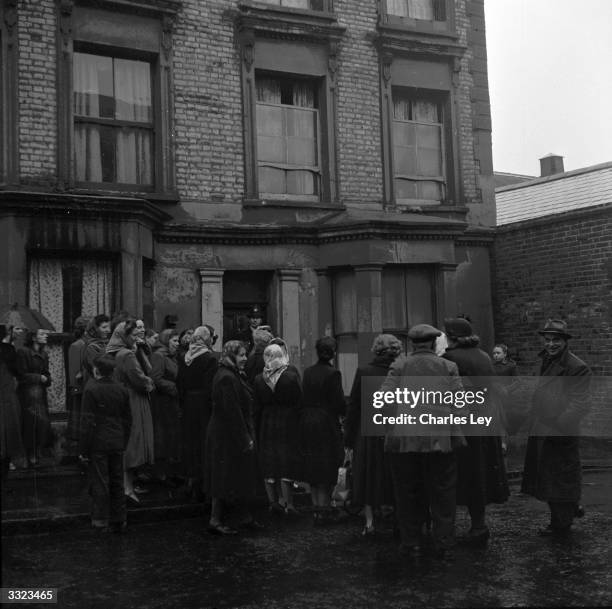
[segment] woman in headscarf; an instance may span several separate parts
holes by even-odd
[[[331,363],[336,353],[336,340],[330,337],[325,337],[318,340],[315,346],[318,357],[318,362],[304,371],[303,384],[303,408],[300,422],[298,446],[301,456],[302,478],[310,484],[314,511],[314,525],[320,525],[334,520],[335,514],[331,507],[331,494],[338,477],[338,469],[342,464],[344,453],[339,417],[343,415],[346,407],[340,371],[334,368]]]
[[[188,349],[178,363],[177,383],[182,414],[182,460],[189,491],[195,499],[202,499],[203,463],[205,452],[206,432],[212,409],[211,401],[212,383],[218,364],[211,350],[211,336],[207,326],[198,326],[192,334]]]
[[[390,471],[384,450],[384,437],[365,437],[361,435],[362,378],[367,377],[386,377],[390,366],[401,352],[401,342],[392,334],[380,334],[374,340],[371,350],[375,357],[370,363],[357,369],[351,391],[345,426],[345,446],[353,450],[353,487],[352,501],[364,507],[365,525],[362,531],[363,536],[374,534],[374,510],[386,505],[393,505],[393,490]]]
[[[154,346],[151,358],[152,376],[156,390],[152,396],[152,412],[154,428],[156,471],[157,478],[163,481],[167,478],[171,464],[176,463],[178,458],[179,422],[179,401],[177,385],[178,367],[176,360],[176,354],[178,346],[178,332],[173,329],[165,329],[158,336],[158,341]]]
[[[264,369],[254,380],[254,412],[260,421],[258,450],[260,469],[263,476],[271,514],[283,514],[283,508],[279,503],[279,497],[283,499],[285,514],[289,516],[298,515],[293,502],[292,488],[293,480],[299,478],[299,460],[296,448],[298,419],[301,402],[301,385],[299,375],[293,366],[289,366],[288,358],[280,345],[271,343],[263,351]]]
[[[467,505],[472,525],[463,541],[470,544],[485,544],[491,535],[485,519],[486,505],[490,503],[502,503],[507,500],[509,493],[502,447],[502,438],[498,436],[477,436],[466,434],[467,448],[458,452],[457,474],[457,505]],[[495,377],[495,371],[491,360],[487,353],[478,348],[480,340],[473,330],[470,321],[464,317],[445,319],[445,329],[449,345],[443,357],[457,365],[465,389],[472,391],[487,390],[487,407],[492,412],[498,412],[494,422],[499,423],[500,401],[499,384],[485,377]]]
[[[254,431],[252,415],[252,394],[243,372],[247,357],[245,346],[241,341],[232,340],[225,343],[221,361],[213,381],[212,394],[213,409],[207,432],[205,470],[206,490],[212,501],[208,532],[217,535],[234,535],[238,531],[224,523],[224,503],[231,502],[235,504],[240,514],[238,523],[240,527],[251,529],[261,528],[248,510],[247,501],[255,496],[256,468],[254,445]]]
[[[263,353],[265,349],[272,340],[273,336],[269,330],[260,327],[253,331],[253,336],[254,346],[253,350],[248,356],[245,368],[245,373],[249,382],[253,385],[255,379],[263,370],[265,365]]]
[[[132,423],[129,440],[125,452],[125,470],[124,483],[126,497],[137,505],[140,501],[134,491],[134,479],[137,468],[154,462],[154,436],[149,394],[154,390],[154,381],[146,375],[136,355],[136,336],[137,326],[135,321],[130,319],[117,325],[106,348],[106,352],[114,356],[116,364],[115,373],[116,380],[127,388],[129,394]]]

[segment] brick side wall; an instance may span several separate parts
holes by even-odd
[[[19,99],[19,123],[20,177],[22,183],[52,188],[57,182],[57,116],[56,93],[56,24],[55,3],[51,0],[39,0],[35,2],[21,0],[18,6],[18,29],[19,51],[18,77]]]
[[[537,333],[548,317],[558,317],[566,320],[571,334],[575,336],[570,342],[570,349],[588,364],[597,376],[612,376],[612,214],[609,206],[602,211],[575,213],[563,219],[525,222],[516,227],[503,227],[497,235],[494,250],[494,305],[496,341],[508,344],[512,355],[516,359],[521,374],[533,374],[539,363],[538,353],[542,348],[541,338]],[[587,422],[590,426],[607,421],[608,429],[612,429],[612,415],[609,408],[609,397],[600,395]]]

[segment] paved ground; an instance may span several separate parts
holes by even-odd
[[[2,586],[47,586],[59,588],[59,607],[82,609],[144,608],[151,609],[231,607],[309,609],[499,606],[608,606],[612,604],[612,470],[585,473],[583,502],[588,512],[567,541],[557,542],[536,537],[534,531],[548,520],[546,507],[533,499],[518,494],[516,484],[508,504],[490,509],[490,523],[493,535],[488,547],[482,550],[458,548],[453,562],[446,564],[424,561],[408,563],[397,556],[390,522],[384,522],[375,540],[364,542],[359,535],[360,519],[352,519],[330,528],[313,528],[307,514],[297,523],[273,522],[262,516],[266,530],[236,538],[215,538],[205,533],[202,518],[132,525],[127,536],[100,536],[84,528],[33,535],[13,535],[3,538]],[[468,516],[460,510],[457,523],[459,531],[468,528]]]

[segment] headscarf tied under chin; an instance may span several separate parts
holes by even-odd
[[[186,365],[190,366],[193,361],[199,356],[210,351],[210,341],[211,337],[208,328],[205,326],[198,326],[195,330],[191,338],[188,351],[186,352],[184,360]]]
[[[119,351],[124,348],[129,349],[135,352],[135,346],[129,347],[126,342],[126,333],[125,335],[126,322],[120,322],[115,328],[106,348],[106,353],[115,354]]]
[[[262,375],[265,382],[273,391],[281,375],[288,368],[288,362],[281,346],[276,344],[271,344],[266,347],[263,354],[265,365]]]

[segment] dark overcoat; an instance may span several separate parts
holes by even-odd
[[[221,362],[213,380],[212,393],[212,413],[207,431],[205,469],[205,490],[210,497],[228,500],[245,499],[254,496],[256,485],[256,470],[255,451],[249,448],[250,443],[254,441],[254,431],[252,413],[252,397],[251,390],[246,381],[235,368]]]
[[[48,407],[47,389],[51,384],[48,355],[45,349],[38,351],[28,347],[19,348],[17,353],[18,361],[19,379],[18,394],[22,410],[22,421],[23,443],[28,455],[33,455],[37,449],[50,447],[54,441],[50,421]],[[41,380],[42,374],[47,378],[46,383]]]
[[[163,459],[178,459],[180,426],[179,409],[179,401],[177,385],[178,367],[175,357],[170,356],[167,347],[159,347],[153,353],[150,360],[152,368],[151,376],[155,385],[155,390],[152,395],[151,408],[153,420],[155,453],[156,460]]]
[[[179,359],[177,382],[182,417],[181,434],[182,461],[186,477],[201,479],[203,472],[203,460],[205,456],[206,431],[211,416],[212,406],[212,391],[213,379],[217,370],[218,362],[212,352],[206,352],[196,357],[188,367],[183,358]]]
[[[372,362],[357,369],[351,391],[344,426],[344,442],[346,447],[353,448],[353,478],[352,501],[358,504],[376,507],[393,504],[393,491],[389,462],[384,449],[385,437],[365,437],[361,435],[362,377],[386,377],[390,365],[395,358],[384,355],[374,357]]]
[[[339,417],[345,413],[346,405],[342,386],[341,373],[325,361],[320,360],[317,364],[305,369],[303,379],[303,409],[300,417],[298,447],[301,459],[302,478],[311,484],[335,484],[338,476],[338,468],[343,464],[344,452]]]
[[[457,504],[466,506],[471,502],[486,504],[491,503],[503,503],[508,499],[509,491],[503,454],[501,436],[472,436],[466,434],[467,448],[458,451]],[[488,354],[477,347],[459,346],[447,349],[443,357],[457,365],[465,390],[483,390],[483,380],[488,390],[487,406],[497,411],[493,413],[499,422],[501,405],[494,395],[495,382],[488,383],[482,378],[477,379],[472,377],[496,377],[492,361]]]
[[[261,373],[257,376],[254,383],[254,409],[260,422],[258,436],[259,441],[257,447],[261,474],[266,478],[280,479],[284,478],[292,480],[300,477],[300,460],[296,447],[302,391],[299,375],[294,367],[290,367],[281,374],[273,391],[266,383]]]
[[[530,436],[528,440],[522,484],[522,491],[543,501],[558,502],[579,502],[581,493],[581,469],[578,434],[580,421],[589,410],[589,394],[592,372],[588,366],[566,348],[557,358],[551,359],[543,351],[540,355],[543,359],[540,371],[541,379],[534,393],[530,418]]]
[[[25,456],[25,452],[22,440],[21,417],[20,408],[16,390],[16,380],[19,376],[16,350],[13,345],[6,343],[0,343],[0,455],[2,459],[10,459],[15,463],[21,462]]]

